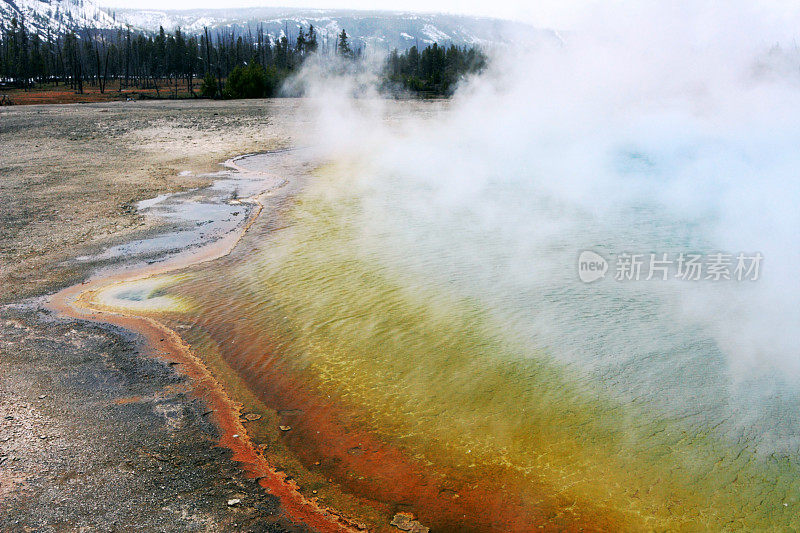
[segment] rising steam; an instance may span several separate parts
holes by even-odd
[[[728,410],[746,407],[745,426],[780,401],[797,403],[800,368],[800,307],[798,297],[800,169],[800,61],[786,29],[796,13],[752,8],[743,4],[641,3],[598,16],[594,14],[559,41],[530,50],[492,50],[489,72],[464,81],[450,103],[400,104],[378,98],[370,68],[346,76],[311,64],[300,76],[316,121],[301,134],[324,158],[358,160],[358,171],[349,185],[363,200],[364,245],[387,249],[384,259],[421,278],[438,280],[496,310],[522,342],[544,346],[550,356],[602,380],[622,367],[630,379],[616,387],[621,394],[697,392],[705,383],[690,376],[707,365],[712,376],[723,376]],[[608,279],[594,287],[581,286],[574,272],[574,258],[586,247],[608,254],[694,251],[761,252],[765,258],[761,279],[751,283],[638,282],[625,285]],[[669,408],[690,409],[692,399],[663,400]],[[663,351],[666,359],[655,371],[646,358]],[[770,446],[796,446],[776,437]],[[692,344],[708,337],[713,347]]]

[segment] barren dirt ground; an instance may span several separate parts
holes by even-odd
[[[244,476],[226,449],[216,447],[217,434],[204,402],[192,397],[185,379],[169,364],[140,354],[141,341],[133,335],[113,328],[55,319],[37,305],[37,297],[84,279],[96,264],[68,261],[74,257],[157,230],[135,212],[136,201],[206,183],[196,175],[219,169],[218,163],[232,156],[292,144],[286,125],[292,121],[298,103],[290,99],[229,102],[131,102],[54,106],[21,106],[0,109],[0,305],[0,371],[0,531],[142,530],[147,531],[304,531],[285,517],[277,500]]]
[[[204,172],[219,170],[219,162],[236,155],[284,146],[290,143],[287,124],[296,117],[297,102],[289,99],[242,101],[120,102],[97,104],[39,106],[15,106],[0,108],[0,304],[47,292],[68,282],[80,280],[84,272],[74,265],[63,265],[64,261],[88,250],[129,238],[148,229],[133,207],[136,202],[163,193],[201,185],[204,181],[192,177]],[[179,175],[191,171],[193,175]]]

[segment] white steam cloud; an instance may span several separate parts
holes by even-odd
[[[365,166],[360,182],[369,201],[363,225],[367,240],[391,239],[407,268],[435,270],[442,279],[456,279],[454,287],[501,309],[523,338],[549,346],[553,356],[588,372],[606,376],[615,365],[631,365],[645,388],[666,375],[651,375],[635,361],[656,350],[671,351],[662,371],[668,373],[717,364],[731,386],[746,389],[732,404],[751,402],[766,409],[777,393],[800,399],[800,386],[790,384],[800,375],[800,308],[798,304],[800,252],[800,59],[786,20],[797,13],[736,3],[643,3],[595,12],[566,36],[564,45],[531,50],[493,50],[489,72],[464,82],[451,102],[430,104],[388,102],[363,89],[373,82],[368,69],[355,76],[322,75],[318,65],[302,73],[316,127],[305,130],[307,142],[328,158],[356,158]],[[761,252],[764,257],[762,279],[749,283],[640,282],[624,285],[608,279],[595,286],[579,286],[573,260],[585,246],[608,254],[694,251]],[[717,345],[712,351],[693,345],[696,336],[709,336]],[[363,98],[351,98],[357,87]]]

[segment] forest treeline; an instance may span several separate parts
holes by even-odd
[[[127,30],[102,30],[90,29],[57,36],[30,34],[21,23],[13,19],[9,27],[0,28],[0,83],[31,89],[40,84],[60,84],[82,94],[87,84],[102,92],[133,88],[154,89],[159,97],[178,96],[179,91],[194,96],[236,98],[275,96],[282,82],[312,56],[335,57],[354,62],[363,61],[363,48],[354,48],[345,29],[338,35],[334,46],[321,48],[317,32],[313,26],[300,29],[296,37],[290,38],[285,35],[275,42],[260,27],[257,31],[237,35],[231,30],[204,31],[201,35],[185,35],[179,28],[169,34],[162,29],[153,35]],[[440,46],[435,43],[421,50],[415,46],[405,51],[395,50],[389,54],[382,71],[382,89],[395,94],[403,90],[425,95],[447,95],[453,90],[456,82],[465,75],[479,72],[486,66],[486,56],[480,49],[473,47]]]

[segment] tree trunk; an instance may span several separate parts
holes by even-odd
[[[102,95],[105,91],[108,75],[108,63],[110,50],[108,48],[105,55],[105,63],[104,68],[103,79],[100,86],[100,91]]]
[[[101,79],[101,66],[99,46],[95,43],[96,69],[97,82],[100,89],[101,95],[104,91]]]

